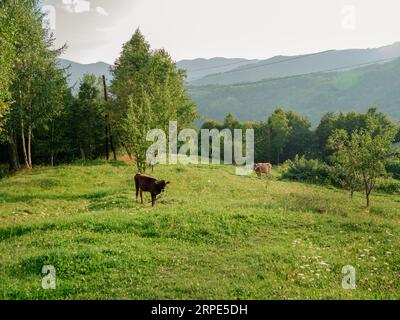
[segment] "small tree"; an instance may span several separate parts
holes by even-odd
[[[396,133],[391,127],[383,128],[379,126],[373,117],[369,117],[366,129],[361,129],[357,130],[350,135],[343,130],[336,130],[329,140],[329,147],[335,151],[332,159],[336,166],[343,169],[345,174],[349,176],[346,179],[353,189],[358,185],[360,178],[366,199],[367,208],[370,206],[370,196],[376,184],[377,178],[381,176],[385,173],[385,168],[384,163],[385,155],[389,153]]]
[[[330,172],[332,179],[336,182],[343,188],[350,191],[351,197],[352,199],[355,192],[363,189],[363,183],[361,175],[354,168],[352,151],[350,149],[349,141],[349,137],[348,133],[344,130],[336,130],[333,135],[329,138],[327,148],[333,151],[337,150],[330,158],[333,164],[333,166]]]
[[[135,161],[140,172],[146,172],[146,152],[151,143],[146,140],[147,133],[152,129],[151,100],[143,90],[140,100],[136,99],[136,103],[131,96],[128,101],[128,109],[126,117],[122,120],[121,127],[121,139],[127,147],[135,156]]]

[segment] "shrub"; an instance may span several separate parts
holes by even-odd
[[[330,167],[325,163],[321,161],[312,159],[308,160],[303,156],[296,156],[294,160],[289,160],[284,163],[282,177],[284,179],[320,184],[331,184],[330,171]]]
[[[400,160],[391,160],[386,163],[385,166],[387,173],[393,177],[395,179],[396,179],[400,180]]]
[[[377,181],[376,190],[377,191],[389,194],[400,194],[400,181],[393,179],[389,178],[383,179],[385,178],[382,178]]]

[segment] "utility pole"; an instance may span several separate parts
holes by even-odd
[[[111,131],[111,129],[108,112],[106,111],[105,119],[106,123],[105,133],[106,135],[106,156],[107,162],[109,159],[109,144],[111,147],[111,149],[113,153],[114,161],[118,160],[117,159],[116,152],[113,142],[113,139]],[[102,76],[103,80],[104,94],[104,98],[106,102],[108,101],[108,97],[106,80],[105,75]]]

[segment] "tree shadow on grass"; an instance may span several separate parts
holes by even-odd
[[[114,167],[125,167],[130,166],[130,165],[123,161],[110,161],[98,160],[86,161],[78,160],[80,161],[76,161],[72,164],[85,167],[95,167],[99,166],[110,165]]]
[[[27,202],[34,200],[64,200],[68,201],[85,200],[91,200],[100,199],[110,195],[110,193],[105,191],[101,191],[99,192],[95,192],[84,194],[47,194],[43,193],[37,194],[24,194],[14,195],[6,193],[0,193],[0,199],[4,202],[8,203]]]

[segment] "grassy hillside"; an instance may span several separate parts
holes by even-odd
[[[322,73],[289,78],[276,79],[257,82],[223,86],[212,85],[200,87],[193,86],[188,89],[198,107],[199,113],[206,119],[223,119],[227,113],[231,112],[242,120],[264,120],[272,113],[274,109],[281,106],[308,116],[315,125],[327,111],[354,111],[365,112],[370,106],[375,106],[395,119],[400,121],[400,59],[389,63],[370,66],[353,70],[331,73]]]
[[[179,299],[185,298],[204,299],[301,299],[322,298],[327,299],[400,298],[400,258],[398,254],[400,235],[400,201],[398,197],[377,194],[373,195],[373,207],[367,212],[360,194],[351,202],[348,194],[339,190],[290,182],[260,180],[255,177],[237,177],[232,166],[162,166],[156,168],[154,176],[171,180],[171,184],[154,209],[147,194],[147,204],[141,205],[133,202],[133,176],[135,168],[124,163],[93,162],[89,164],[37,169],[0,180],[0,299],[74,298]],[[55,265],[57,273],[57,290],[50,291],[42,290],[40,272],[43,265]],[[346,265],[353,265],[357,270],[357,290],[349,291],[341,289],[341,268]]]

